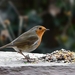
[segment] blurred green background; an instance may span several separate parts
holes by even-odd
[[[2,46],[10,42],[16,38],[24,32],[28,30],[32,27],[38,25],[42,25],[51,30],[47,32],[46,32],[43,37],[41,45],[34,51],[32,52],[42,53],[46,53],[51,52],[55,50],[64,48],[65,49],[75,51],[75,0],[0,0],[0,46]],[[3,49],[3,51],[8,51],[6,50],[10,51],[10,49]],[[11,51],[14,51],[12,48]]]

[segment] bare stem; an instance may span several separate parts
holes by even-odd
[[[19,25],[18,36],[20,35],[22,31],[22,27],[23,19],[24,18],[20,17],[20,15],[18,11],[11,1],[9,1],[9,3],[15,11],[17,14],[19,18]]]
[[[24,17],[19,17],[19,27],[18,36],[21,34],[22,30],[23,18]]]
[[[9,3],[15,11],[19,17],[19,15],[20,15],[16,8],[10,0]]]

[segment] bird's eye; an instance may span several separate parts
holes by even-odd
[[[40,26],[39,30],[43,29],[41,28]]]

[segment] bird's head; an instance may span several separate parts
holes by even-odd
[[[36,32],[37,36],[38,35],[41,39],[43,35],[45,31],[46,31],[50,30],[48,29],[43,26],[36,26],[31,29]]]

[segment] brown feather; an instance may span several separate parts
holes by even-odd
[[[21,48],[25,46],[30,46],[35,43],[36,40],[37,42],[38,38],[39,37],[33,36],[30,37],[26,39],[22,39],[14,42],[13,45],[18,47]]]

